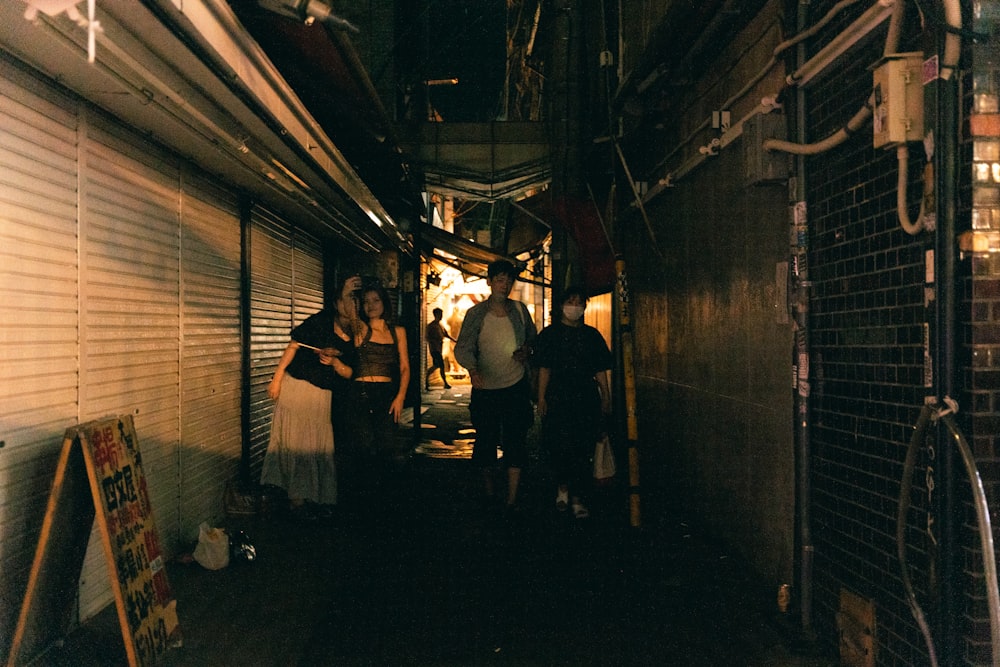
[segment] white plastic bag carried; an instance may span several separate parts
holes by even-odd
[[[194,560],[207,569],[216,570],[227,567],[229,563],[230,551],[228,534],[221,528],[213,528],[203,521],[200,525],[198,543],[193,553]]]
[[[593,475],[595,483],[600,486],[605,486],[610,484],[614,479],[616,472],[616,464],[614,454],[608,435],[604,434],[597,442],[595,446],[593,461]]]

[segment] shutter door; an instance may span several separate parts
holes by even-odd
[[[77,123],[75,103],[30,79],[0,59],[0,318],[4,323],[0,346],[0,366],[5,380],[0,384],[0,420],[3,444],[0,456],[0,609],[0,656],[7,652],[32,561],[64,431],[78,420],[77,373],[78,366],[77,323]]]
[[[82,421],[123,413],[133,413],[157,528],[166,551],[177,544],[177,477],[179,430],[179,278],[178,169],[152,146],[126,137],[95,117],[81,145],[81,332],[80,409]],[[80,617],[85,620],[112,600],[102,553],[98,541],[92,538],[80,585]]]
[[[256,206],[251,217],[250,266],[251,279],[250,386],[250,467],[252,479],[259,479],[263,458],[268,442],[273,404],[267,393],[267,387],[288,341],[292,318],[292,247],[290,226]]]
[[[321,247],[314,237],[292,228],[289,224],[264,209],[255,208],[252,214],[250,263],[251,281],[251,334],[250,459],[251,477],[258,480],[269,437],[273,403],[267,395],[267,388],[289,339],[290,329],[323,307],[323,264]]]
[[[301,323],[309,316],[321,310],[324,302],[323,285],[323,262],[322,251],[319,240],[296,227],[293,240],[293,306],[296,325]]]
[[[181,369],[181,427],[179,508],[181,540],[195,540],[202,520],[216,526],[223,515],[222,492],[226,482],[237,478],[241,453],[241,367],[240,300],[241,236],[237,197],[187,175],[182,188],[181,211],[181,322],[182,326]]]

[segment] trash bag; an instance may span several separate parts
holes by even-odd
[[[234,536],[230,538],[230,562],[245,563],[253,562],[256,557],[256,550],[249,536],[243,531],[239,529]]]
[[[229,537],[223,528],[211,528],[207,523],[203,522],[199,528],[199,539],[193,553],[194,560],[207,569],[216,570],[228,567],[230,555]]]

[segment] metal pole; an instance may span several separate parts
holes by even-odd
[[[796,232],[792,258],[793,304],[794,339],[792,352],[795,375],[794,413],[793,417],[796,452],[796,498],[798,521],[799,559],[799,606],[801,630],[805,638],[812,639],[813,577],[813,563],[815,550],[811,533],[811,479],[810,370],[809,302],[811,284],[808,267],[809,236],[806,204],[806,157],[800,154],[796,159],[796,182],[791,222]],[[807,120],[805,92],[800,85],[795,96],[797,136],[799,143],[805,143],[808,139],[806,128]],[[798,8],[798,31],[804,30],[809,21],[809,2],[800,2]],[[797,63],[804,63],[807,58],[804,43],[797,47]]]
[[[628,290],[625,269],[625,261],[620,255],[616,257],[616,290],[617,319],[624,385],[624,399],[626,426],[626,434],[628,446],[628,463],[629,485],[628,489],[630,525],[636,528],[641,527],[641,512],[639,476],[638,425],[636,410],[636,396],[633,354],[633,340]]]

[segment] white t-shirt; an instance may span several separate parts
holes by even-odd
[[[500,389],[509,387],[520,381],[524,374],[524,365],[514,359],[512,355],[516,349],[515,332],[510,318],[505,314],[497,316],[491,312],[485,316],[478,338],[479,360],[478,369],[481,375],[484,389]]]

